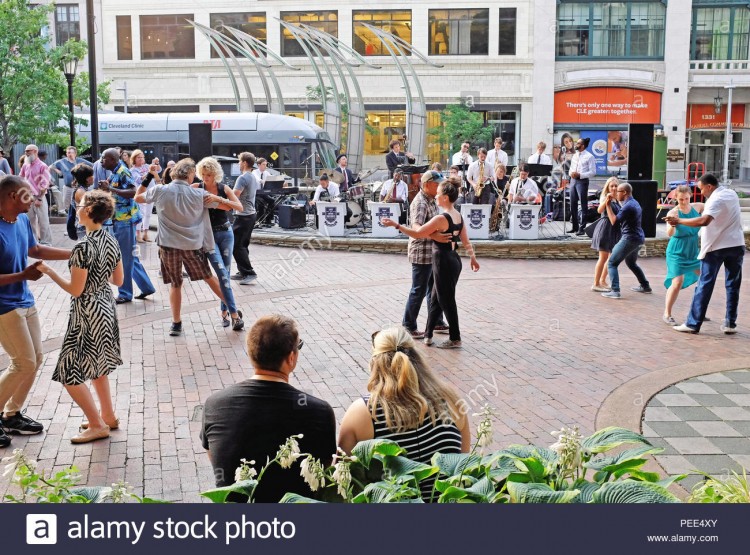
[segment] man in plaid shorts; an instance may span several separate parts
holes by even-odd
[[[154,203],[159,216],[159,231],[157,237],[162,277],[165,284],[170,284],[170,305],[172,313],[172,323],[169,336],[178,336],[182,334],[181,310],[181,290],[183,279],[182,268],[184,267],[191,281],[204,280],[218,298],[224,301],[217,277],[212,274],[206,253],[214,251],[213,236],[207,208],[215,208],[228,200],[209,193],[204,189],[190,187],[196,175],[196,166],[194,161],[190,158],[179,161],[173,168],[171,174],[173,181],[164,185],[139,186],[135,199],[136,203]]]

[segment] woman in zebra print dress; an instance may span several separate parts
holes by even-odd
[[[102,224],[113,216],[114,201],[111,195],[102,191],[90,191],[85,194],[77,209],[79,222],[86,227],[86,237],[73,248],[69,262],[71,277],[69,281],[59,275],[47,265],[41,263],[39,270],[51,277],[63,290],[72,295],[69,321],[57,364],[51,379],[62,383],[73,399],[81,408],[88,420],[82,424],[83,432],[71,439],[71,443],[84,443],[109,437],[110,430],[119,427],[119,421],[115,415],[109,385],[108,374],[121,364],[119,330],[114,299],[109,283],[119,286],[123,281],[123,267],[119,246],[114,236],[102,228]],[[91,380],[99,400],[101,413],[97,409],[92,393],[84,382]]]
[[[346,412],[341,424],[338,444],[348,454],[358,442],[375,438],[391,439],[407,451],[406,456],[410,459],[428,464],[435,453],[460,453],[470,451],[471,435],[468,416],[461,410],[459,398],[454,390],[435,375],[417,349],[410,333],[404,327],[393,327],[377,333],[373,336],[373,347],[370,365],[371,375],[367,386],[369,395],[355,401]],[[434,480],[420,483],[423,500],[430,501]]]

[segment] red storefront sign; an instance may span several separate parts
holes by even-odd
[[[691,104],[688,108],[686,125],[687,129],[726,128],[727,120],[727,106],[722,104],[721,112],[716,114],[714,104]],[[731,118],[732,128],[745,128],[745,104],[733,104]]]
[[[568,90],[555,93],[554,124],[604,125],[637,123],[654,124],[660,124],[661,106],[661,93],[645,90],[609,87],[594,87],[581,89]]]

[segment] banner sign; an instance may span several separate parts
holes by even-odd
[[[661,94],[656,92],[638,89],[631,89],[608,87],[594,87],[590,88],[569,90],[555,93],[554,124],[606,125],[638,123],[650,123],[659,124],[661,119]]]
[[[715,108],[713,104],[692,104],[688,106],[686,128],[691,129],[720,128],[725,130],[727,122],[727,109],[726,105],[722,105],[720,113],[715,113]],[[733,104],[731,118],[733,128],[746,128],[745,119],[745,114],[746,108],[745,104]]]

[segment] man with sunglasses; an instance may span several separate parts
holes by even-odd
[[[235,482],[235,472],[243,459],[254,462],[256,472],[265,464],[267,458],[273,459],[280,447],[289,437],[299,435],[299,450],[321,460],[324,465],[329,465],[336,450],[335,419],[333,410],[328,403],[305,393],[289,384],[291,374],[296,368],[303,344],[293,319],[278,314],[260,317],[247,334],[246,347],[254,372],[250,378],[211,395],[206,401],[200,438],[212,464],[217,487],[228,486]],[[310,497],[314,495],[300,476],[299,461],[295,461],[293,468],[285,469],[273,464],[266,471],[253,496],[254,502],[278,502],[287,491]],[[247,501],[238,494],[229,501]]]
[[[641,226],[642,216],[642,210],[640,205],[632,196],[632,186],[628,183],[619,183],[616,193],[617,199],[621,206],[620,211],[615,215],[610,202],[607,203],[607,215],[613,227],[619,221],[621,229],[621,239],[614,247],[608,261],[608,270],[611,281],[611,291],[601,294],[605,298],[621,299],[618,266],[623,260],[639,281],[639,286],[631,287],[632,291],[651,295],[652,289],[643,271],[637,264],[638,253],[645,240],[645,236]]]

